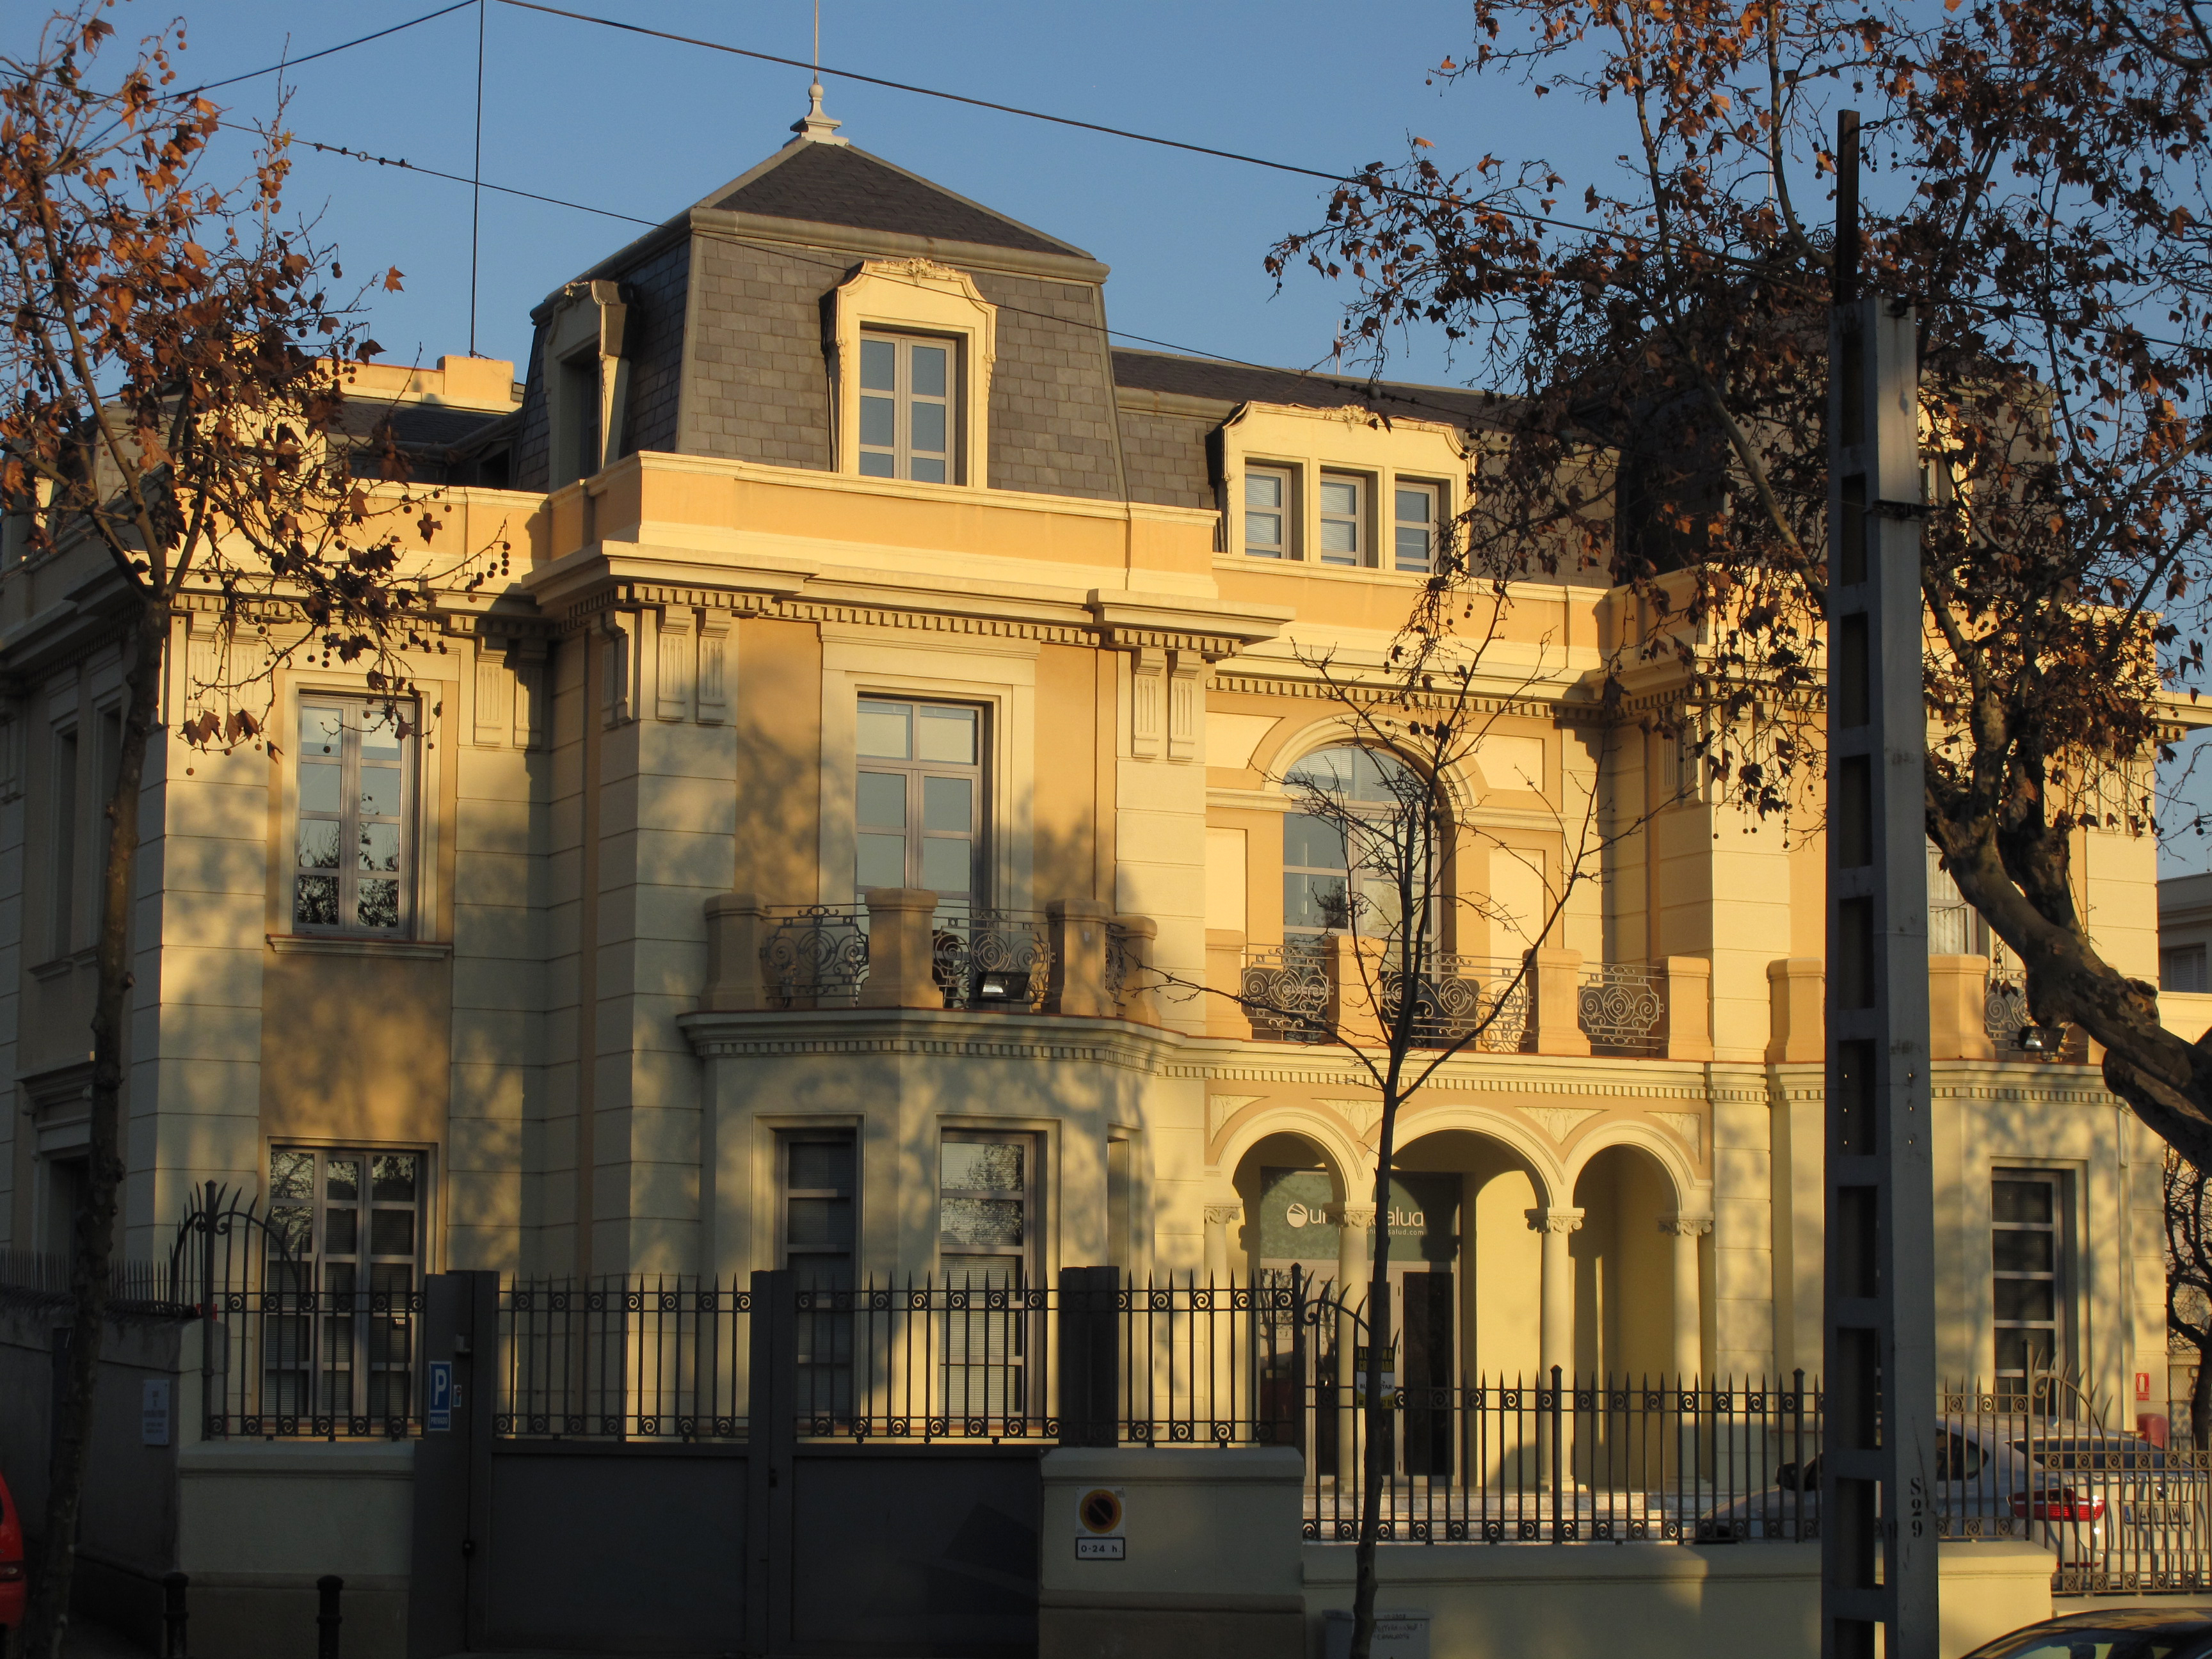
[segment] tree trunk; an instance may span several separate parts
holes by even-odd
[[[89,1459],[94,1399],[111,1283],[118,1197],[123,1171],[119,1133],[124,1037],[131,990],[131,880],[138,841],[138,805],[146,752],[158,708],[167,629],[167,607],[142,600],[131,642],[117,780],[106,809],[111,822],[100,884],[87,1200],[76,1220],[71,1272],[72,1316],[66,1385],[57,1404],[47,1501],[23,1634],[26,1659],[61,1659]]]
[[[1367,1304],[1367,1362],[1361,1376],[1365,1397],[1361,1415],[1364,1435],[1361,1462],[1363,1487],[1356,1558],[1353,1630],[1349,1659],[1370,1659],[1375,1626],[1381,1493],[1386,1474],[1382,1461],[1389,1415],[1388,1404],[1382,1397],[1382,1360],[1389,1334],[1386,1312],[1389,1245],[1389,1187],[1397,1102],[1393,1089],[1386,1092],[1380,1125],[1371,1269]]]

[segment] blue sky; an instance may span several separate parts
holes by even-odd
[[[926,7],[879,0],[824,0],[821,58],[827,64],[1331,171],[1405,156],[1409,135],[1430,138],[1443,165],[1542,155],[1577,183],[1605,167],[1626,136],[1585,106],[1498,84],[1428,83],[1428,67],[1468,46],[1472,9],[1462,0],[1401,0],[1358,8],[1297,0],[1127,0],[1085,6],[952,0]],[[1275,238],[1318,222],[1325,188],[1317,181],[829,77],[828,108],[861,147],[1085,249],[1114,267],[1107,294],[1112,325],[1186,349],[1298,367],[1329,359],[1338,313],[1328,285],[1300,273],[1279,295],[1261,261]],[[805,72],[492,3],[484,11],[483,176],[486,180],[658,222],[771,153],[805,107]],[[470,192],[466,186],[301,149],[290,196],[356,274],[398,266],[404,291],[376,296],[373,329],[392,360],[429,362],[470,347]],[[473,7],[293,70],[288,125],[296,136],[468,175],[476,135],[477,12]],[[475,343],[486,356],[523,357],[532,306],[641,227],[487,191],[483,196]],[[438,0],[362,0],[342,9],[264,0],[205,0],[191,9],[184,83],[216,80],[333,45],[434,9]],[[569,0],[569,9],[799,58],[809,53],[811,0]],[[1393,374],[1447,383],[1458,378],[1434,338],[1408,342]],[[126,39],[161,27],[176,0],[131,0],[109,13]],[[237,120],[272,109],[274,78],[219,91]],[[0,41],[18,49],[45,8],[21,0],[0,19]],[[2206,867],[2212,844],[2192,837],[2161,856],[2166,873]],[[2212,777],[2190,792],[2212,805]]]

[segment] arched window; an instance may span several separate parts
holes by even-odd
[[[1350,743],[1318,750],[1298,763],[1284,779],[1286,790],[1299,808],[1286,814],[1284,823],[1284,931],[1285,945],[1316,947],[1331,933],[1354,932],[1367,937],[1395,939],[1401,930],[1397,876],[1401,867],[1412,868],[1417,893],[1430,890],[1429,872],[1442,839],[1432,820],[1437,803],[1423,779],[1389,752]]]

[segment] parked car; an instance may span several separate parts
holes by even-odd
[[[1936,1474],[1931,1507],[1943,1534],[1954,1538],[2025,1537],[2055,1551],[2063,1571],[2148,1574],[2166,1579],[2212,1571],[2212,1480],[2188,1455],[2167,1452],[2139,1437],[2057,1421],[2038,1422],[2032,1431],[2020,1419],[1950,1418],[1939,1422]],[[1814,1535],[1819,1517],[1819,1458],[1802,1470],[1789,1463],[1778,1468],[1776,1486],[1711,1511],[1700,1524],[1700,1534],[1712,1541]]]
[[[0,1478],[0,1659],[14,1652],[24,1612],[26,1595],[26,1567],[23,1535],[20,1515],[3,1478]]]
[[[2066,1615],[2023,1627],[1975,1649],[1966,1659],[2204,1659],[2212,1654],[2212,1607],[2189,1607],[2112,1610]]]

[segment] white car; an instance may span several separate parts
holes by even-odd
[[[1940,1536],[1951,1539],[2025,1538],[2054,1550],[2062,1569],[2093,1589],[2120,1577],[2140,1588],[2212,1584],[2212,1525],[2207,1525],[2212,1478],[2191,1455],[2168,1453],[2140,1438],[2062,1421],[1954,1417],[1940,1419],[1931,1507]],[[1701,1541],[1816,1537],[1820,1514],[1820,1459],[1802,1470],[1788,1462],[1777,1468],[1775,1486],[1711,1511],[1699,1521]]]

